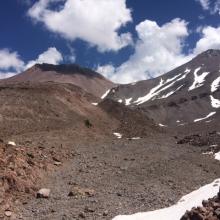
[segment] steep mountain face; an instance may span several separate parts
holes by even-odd
[[[10,82],[14,83],[23,82],[46,82],[50,81],[60,83],[68,83],[76,85],[83,89],[87,92],[92,94],[98,97],[100,97],[109,89],[116,85],[111,82],[98,73],[89,69],[80,67],[80,66],[72,64],[70,65],[62,65],[40,64],[36,64],[36,65],[24,72],[8,79],[2,80],[2,82]]]
[[[158,124],[161,126],[178,127],[189,125],[194,126],[202,123],[207,125],[212,124],[218,125],[217,120],[220,114],[220,67],[220,50],[209,50],[199,55],[191,61],[159,77],[152,79],[125,85],[120,85],[112,89],[108,94],[106,98],[108,99],[112,99],[132,108],[136,108],[140,109],[144,112]]]

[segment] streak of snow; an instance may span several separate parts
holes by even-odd
[[[165,83],[171,82],[183,74],[177,74],[177,75],[169,79],[167,79]]]
[[[137,105],[143,104],[143,103],[155,98],[157,96],[163,91],[169,88],[175,84],[177,82],[183,79],[187,76],[190,71],[189,69],[186,69],[183,75],[181,74],[179,74],[177,75],[172,78],[168,79],[165,81],[161,78],[160,82],[156,87],[152,88],[148,94],[142,97],[140,97],[135,101],[133,102]],[[162,86],[167,85],[164,87]]]
[[[193,120],[195,121],[193,122],[198,122],[206,119],[209,118],[215,114],[216,114],[216,112],[213,112],[209,113],[206,117]]]
[[[211,92],[213,92],[217,91],[219,86],[220,86],[220,76],[216,79],[215,79],[211,85]]]
[[[166,125],[164,125],[160,123],[159,126],[162,127],[169,127]]]
[[[168,93],[167,94],[160,97],[157,99],[164,99],[172,95],[182,88],[184,85],[179,86],[176,90],[175,90]]]
[[[211,100],[211,104],[213,108],[220,108],[220,100],[219,99],[215,99],[211,94],[210,96]]]
[[[209,123],[213,120],[209,120],[204,122]]]
[[[97,103],[92,103],[92,105],[97,106],[99,104]]]
[[[110,89],[106,91],[101,97],[101,99],[103,99],[109,94],[110,90]]]
[[[186,125],[186,123],[182,123],[177,126],[182,126]]]
[[[156,220],[160,219],[167,220],[176,220],[181,218],[187,210],[191,210],[191,208],[195,207],[200,206],[202,205],[202,201],[213,197],[216,196],[219,190],[220,183],[220,179],[216,179],[215,181],[202,187],[197,190],[196,190],[181,198],[178,203],[170,207],[153,211],[151,211],[143,213],[138,213],[131,215],[121,215],[117,216],[112,220]]]
[[[195,69],[194,74],[194,81],[192,85],[190,86],[189,91],[190,91],[192,90],[200,87],[203,86],[203,82],[204,82],[206,77],[209,73],[210,72],[205,72],[200,75],[198,75],[198,73],[201,69],[201,67],[197,67],[199,68]]]
[[[203,155],[213,155],[213,152],[211,150],[210,152],[205,152],[201,154]]]
[[[134,140],[138,140],[142,138],[139,137],[134,137],[130,139]]]
[[[121,103],[124,101],[121,99],[119,99],[118,102]]]
[[[118,133],[114,132],[116,133],[112,133],[119,139],[121,139],[122,138],[122,134]]]
[[[130,105],[132,103],[130,103],[133,98],[128,98],[130,99],[125,99],[125,105]]]

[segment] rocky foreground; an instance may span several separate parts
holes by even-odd
[[[202,207],[192,208],[192,210],[191,211],[187,211],[181,219],[182,220],[216,220],[220,219],[220,190],[218,194],[218,195],[208,200],[203,201],[202,205],[203,205]]]

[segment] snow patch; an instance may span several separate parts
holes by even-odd
[[[130,103],[133,98],[128,98],[130,99],[125,99],[125,105],[127,106],[131,104],[132,103]]]
[[[220,76],[216,79],[215,79],[211,85],[211,92],[213,92],[217,91],[219,86],[220,86]]]
[[[198,122],[206,119],[211,117],[212,116],[216,114],[216,112],[213,112],[209,113],[206,117],[193,120],[195,121],[193,122]]]
[[[220,152],[217,153],[216,152],[214,156],[216,160],[220,161]]]
[[[122,134],[118,133],[114,132],[116,133],[112,133],[119,139],[121,139],[122,138]]]
[[[211,94],[210,96],[211,100],[211,104],[213,108],[220,108],[220,100],[219,99],[215,99]]]
[[[201,69],[201,67],[197,67],[199,68],[195,69],[194,74],[194,81],[192,85],[190,86],[189,91],[190,91],[192,90],[200,87],[204,85],[203,84],[207,75],[209,74],[209,72],[205,72],[200,75],[198,75],[198,73]]]
[[[197,190],[196,190],[181,198],[178,203],[170,207],[153,211],[151,211],[143,213],[139,213],[125,216],[125,215],[116,216],[113,220],[160,220],[158,219],[167,220],[175,220],[179,219],[184,215],[187,210],[191,210],[193,207],[202,206],[202,201],[213,197],[216,196],[219,190],[220,183],[220,179],[216,179],[215,181],[202,187]]]
[[[92,105],[97,106],[99,104],[97,103],[91,103]]]
[[[103,99],[109,94],[110,90],[110,89],[106,91],[101,97],[101,99]]]
[[[124,101],[121,99],[119,99],[118,102],[121,103]]]
[[[213,121],[211,120],[209,120],[204,122],[209,123]]]
[[[165,95],[162,95],[164,96],[157,98],[159,99],[163,99],[168,97],[172,95],[182,88],[184,85],[179,86],[176,90],[170,92]]]
[[[183,126],[187,124],[188,123],[182,123],[177,126]]]
[[[130,139],[134,140],[138,140],[142,138],[139,137],[134,137]]]
[[[164,125],[160,123],[159,126],[162,127],[169,127],[166,125]]]

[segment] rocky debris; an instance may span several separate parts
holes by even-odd
[[[201,147],[206,146],[220,145],[220,137],[219,132],[215,131],[210,132],[205,134],[194,134],[186,136],[182,138],[177,141],[177,144],[189,144],[195,146]]]
[[[11,212],[16,213],[17,204],[22,203],[24,198],[29,194],[34,195],[37,189],[36,180],[41,179],[43,173],[47,168],[47,167],[50,162],[50,158],[41,156],[47,154],[36,147],[29,147],[22,145],[18,145],[13,142],[7,142],[7,145],[3,140],[0,144],[0,172],[1,176],[0,181],[0,198],[2,198],[0,204],[0,213],[3,213],[8,216]]]
[[[44,188],[40,189],[37,193],[37,198],[49,198],[51,190],[47,188]]]
[[[81,212],[79,215],[79,217],[85,219],[86,217],[85,213]]]
[[[218,194],[216,197],[203,201],[202,204],[204,206],[200,207],[193,207],[191,211],[187,211],[181,219],[182,220],[219,220],[220,218],[220,190]]]
[[[123,134],[123,137],[129,138],[132,137],[148,137],[153,135],[157,132],[161,132],[162,130],[156,126],[156,125],[152,119],[151,119],[139,109],[131,109],[126,106],[123,104],[114,101],[109,99],[105,99],[105,100],[100,103],[99,102],[99,107],[109,114],[112,117],[116,119],[120,122],[119,127],[114,132],[116,133]]]
[[[75,186],[75,188],[74,186],[70,192],[69,192],[68,196],[71,197],[81,198],[88,197],[93,197],[95,195],[95,191],[92,189],[84,188],[78,187],[80,186]]]

